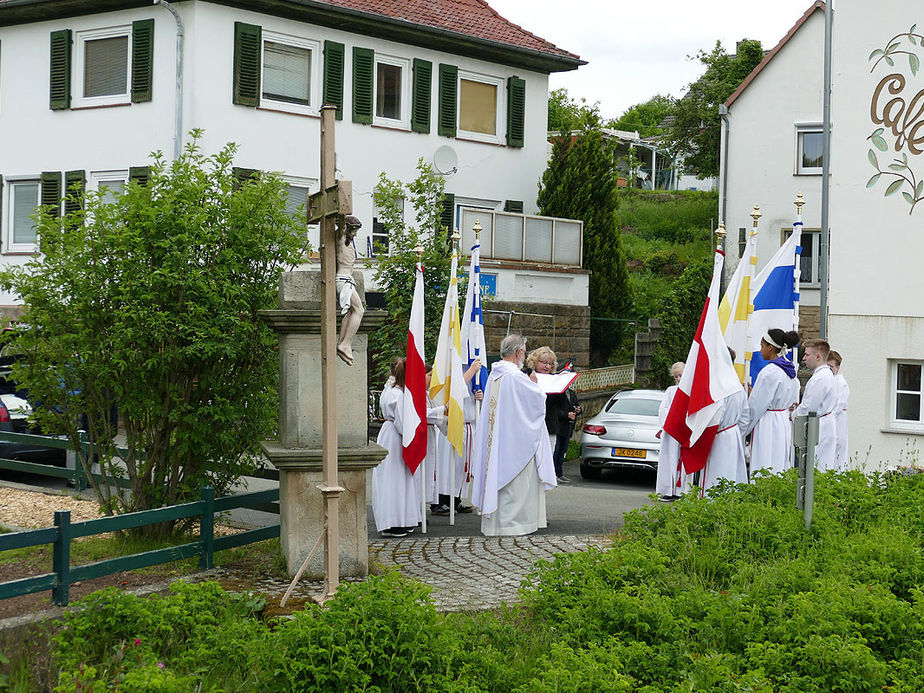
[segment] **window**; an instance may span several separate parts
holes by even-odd
[[[801,249],[800,262],[800,287],[816,288],[820,287],[819,260],[821,256],[820,249],[820,230],[803,230],[800,242]],[[783,241],[790,237],[793,229],[783,229]]]
[[[822,173],[823,155],[823,134],[821,126],[797,126],[796,175],[816,175]]]
[[[488,142],[500,142],[501,124],[501,112],[499,95],[504,84],[498,79],[459,71],[458,136]]]
[[[924,429],[924,408],[922,408],[922,396],[924,392],[922,388],[922,362],[904,362],[894,361],[892,365],[891,386],[891,394],[892,408],[891,417],[893,425],[918,428]]]
[[[408,101],[410,69],[409,61],[397,58],[375,55],[375,116],[373,121],[376,125],[395,126],[406,129],[410,127],[409,116],[410,111]]]
[[[373,256],[388,255],[390,251],[389,235],[388,230],[381,218],[380,211],[376,208],[373,213],[371,240]],[[404,198],[400,198],[396,202],[401,216],[403,219],[404,211]]]
[[[104,204],[109,204],[115,202],[124,189],[128,179],[128,170],[109,170],[103,171],[90,172],[90,189],[100,192],[101,200]]]
[[[261,94],[260,107],[271,108],[306,114],[317,114],[319,105],[319,93],[317,75],[318,44],[313,41],[263,31],[262,36],[263,51],[262,56]]]
[[[284,178],[288,185],[287,191],[286,208],[287,212],[301,221],[302,226],[305,230],[306,235],[313,252],[318,252],[320,245],[320,229],[318,224],[308,225],[306,216],[307,204],[307,198],[310,193],[318,189],[318,183],[317,179],[286,176]]]
[[[80,32],[76,34],[76,58],[75,73],[77,84],[76,106],[98,106],[130,103],[130,82],[131,26],[118,27]]]
[[[40,180],[29,180],[11,181],[8,186],[9,194],[7,233],[5,247],[6,252],[35,252],[37,239],[37,233],[34,222],[31,217],[40,203]]]

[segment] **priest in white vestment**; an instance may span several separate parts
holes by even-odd
[[[482,515],[482,533],[487,536],[519,536],[532,533],[546,526],[545,492],[557,486],[551,446],[545,423],[545,394],[522,370],[526,354],[526,342],[520,335],[510,334],[501,342],[501,360],[493,364],[486,388],[484,403],[476,429],[472,460],[473,483],[472,502]]]
[[[848,440],[848,430],[847,412],[850,390],[846,380],[840,370],[842,359],[839,353],[832,350],[829,354],[827,362],[835,376],[835,383],[837,395],[837,402],[834,415],[836,432],[836,443],[835,456],[837,468],[842,471],[847,469],[849,461]]]
[[[810,412],[816,412],[819,418],[818,443],[816,447],[815,465],[820,472],[838,469],[836,458],[836,426],[837,388],[834,374],[830,366],[826,363],[830,348],[827,341],[818,339],[805,341],[805,351],[802,362],[814,372],[806,384],[801,403],[793,413],[793,417],[806,415]]]

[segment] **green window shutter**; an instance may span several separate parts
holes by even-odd
[[[511,200],[506,200],[504,206],[504,211],[507,212],[523,214],[523,201]]]
[[[3,189],[3,178],[0,174],[0,220],[4,219],[3,218],[2,199],[3,198],[2,193]],[[9,232],[9,237],[12,238],[13,234],[12,223]],[[0,241],[0,250],[2,250],[2,241]]]
[[[451,235],[455,225],[455,195],[451,193],[444,193],[442,201],[442,211],[440,217],[440,226],[448,232],[448,235]]]
[[[71,94],[70,90],[71,70],[71,30],[65,29],[51,32],[50,41],[50,79],[49,83],[50,105],[50,110],[64,110],[70,108]]]
[[[86,181],[85,170],[74,170],[65,172],[64,211],[67,214],[82,209],[85,191]]]
[[[60,208],[62,187],[62,176],[61,172],[42,172],[40,178],[41,182],[40,203],[53,217],[60,217]]]
[[[147,102],[152,100],[153,54],[154,26],[154,18],[132,22],[132,26],[131,87],[131,102]]]
[[[432,62],[415,58],[413,62],[412,114],[411,126],[413,131],[423,133],[430,133]]]
[[[234,27],[233,89],[233,104],[255,107],[259,105],[262,43],[262,31],[261,26],[235,22]]]
[[[509,77],[508,82],[507,127],[507,145],[513,147],[524,147],[525,102],[525,80],[515,77]]]
[[[438,134],[442,136],[455,137],[457,132],[457,104],[458,82],[458,67],[444,64],[440,64],[438,77],[439,81],[438,126]]]
[[[146,186],[148,183],[150,175],[150,166],[140,166],[138,167],[129,167],[129,181],[134,182],[142,186]]]
[[[324,64],[323,103],[336,105],[336,119],[341,120],[343,116],[343,96],[344,62],[345,47],[343,43],[331,41],[324,41]]]
[[[353,47],[353,122],[364,124],[372,124],[374,101],[373,94],[374,72],[374,50],[365,48]]]

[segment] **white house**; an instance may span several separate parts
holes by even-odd
[[[821,63],[824,34],[824,4],[819,0],[811,5],[790,30],[724,103],[727,112],[722,121],[721,171],[719,181],[719,217],[724,220],[727,232],[728,272],[732,271],[753,223],[751,214],[755,205],[759,206],[758,268],[770,258],[791,231],[796,212],[794,202],[798,193],[804,194],[800,311],[801,332],[817,337],[819,296],[818,270],[821,211],[821,178],[822,74]]]
[[[901,0],[882,0],[873,6],[862,0],[837,0],[833,7],[830,184],[830,232],[827,339],[844,357],[843,370],[850,384],[850,450],[854,465],[868,470],[912,462],[919,464],[924,425],[924,309],[920,261],[924,254],[924,75],[920,68],[924,52],[924,8]],[[792,199],[800,191],[806,194],[806,229],[820,228],[821,179],[812,169],[819,168],[824,36],[823,5],[816,2],[729,103],[725,205],[729,229],[750,228],[748,212],[754,203],[761,206],[762,257],[776,247],[793,214]],[[817,269],[818,253],[813,252],[811,270]],[[818,247],[803,241],[803,250]],[[812,295],[803,287],[803,302]]]
[[[484,252],[486,277],[494,274],[506,300],[587,306],[587,273],[580,269],[580,226],[561,224],[553,233],[546,222],[515,215],[536,213],[537,183],[546,165],[548,74],[576,68],[585,61],[501,18],[482,0],[256,0],[250,3],[231,0],[0,0],[0,263],[22,263],[35,252],[35,234],[29,217],[37,203],[60,203],[63,187],[82,179],[90,190],[105,184],[114,192],[131,176],[144,177],[151,151],[162,150],[169,160],[193,127],[205,129],[203,149],[212,153],[231,140],[238,144],[237,167],[280,172],[289,183],[293,208],[319,186],[319,105],[337,103],[337,176],[352,180],[354,209],[370,239],[356,238],[360,252],[383,238],[371,193],[381,171],[404,182],[415,178],[418,158],[435,164],[446,177],[446,226],[460,224],[462,206],[485,209],[501,226]],[[549,247],[535,258],[502,243],[518,225],[527,245]],[[0,295],[0,308],[15,305],[15,296]]]

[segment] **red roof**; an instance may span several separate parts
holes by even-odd
[[[825,5],[824,0],[815,0],[815,1],[774,48],[766,54],[764,58],[752,71],[724,103],[726,107],[730,107],[738,97],[750,84],[783,47],[791,39],[814,12],[819,10],[824,11]]]
[[[317,1],[339,7],[439,29],[454,33],[557,56],[579,60],[579,56],[562,49],[502,17],[483,0],[319,0]]]

